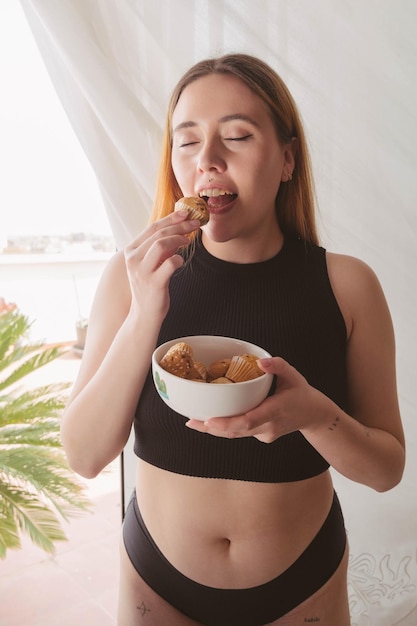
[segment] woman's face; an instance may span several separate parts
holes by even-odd
[[[265,256],[277,252],[271,248],[280,245],[282,238],[275,214],[275,199],[282,180],[286,181],[294,166],[293,144],[283,146],[279,141],[267,105],[239,79],[228,75],[211,74],[195,81],[185,88],[174,111],[172,122],[173,134],[172,165],[175,176],[184,196],[204,196],[208,202],[210,213],[210,221],[203,229],[203,239],[207,248],[217,252],[216,244],[227,242],[247,251],[256,249],[265,251]]]

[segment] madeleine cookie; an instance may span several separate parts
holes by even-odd
[[[225,375],[229,379],[236,383],[254,379],[260,375],[258,372],[258,368],[251,363],[248,359],[243,357],[239,355],[232,358],[230,365]]]
[[[215,379],[220,377],[224,377],[229,367],[231,362],[230,357],[225,359],[220,359],[210,364],[207,371],[208,375],[210,379]]]
[[[182,378],[189,378],[190,372],[194,372],[192,353],[190,346],[182,343],[178,343],[171,347],[164,356],[160,362],[160,366],[167,371]]]
[[[201,226],[205,225],[209,220],[209,212],[207,204],[202,198],[196,197],[183,197],[175,203],[174,210],[188,210],[188,219],[195,219],[199,221]]]

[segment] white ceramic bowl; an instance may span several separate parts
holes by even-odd
[[[273,375],[265,374],[255,379],[239,383],[225,384],[211,384],[187,380],[169,373],[160,366],[159,362],[170,347],[179,342],[184,342],[192,346],[194,359],[201,362],[208,367],[212,362],[237,355],[250,353],[262,358],[271,357],[269,353],[260,347],[245,341],[228,337],[203,335],[178,338],[160,345],[154,352],[152,358],[152,369],[154,382],[159,395],[168,406],[183,416],[204,421],[212,417],[219,417],[239,415],[259,405],[266,397],[271,386]]]

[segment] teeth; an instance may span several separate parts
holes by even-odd
[[[200,197],[216,197],[224,195],[234,195],[233,193],[222,189],[212,188],[214,189],[205,189],[200,192]]]

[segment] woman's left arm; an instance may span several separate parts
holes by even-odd
[[[372,270],[364,263],[351,257],[327,254],[329,276],[334,292],[345,320],[348,333],[347,352],[347,364],[349,399],[348,415],[322,394],[317,397],[318,416],[300,430],[309,441],[335,469],[352,480],[365,484],[379,491],[385,491],[395,486],[401,480],[405,461],[405,445],[397,394],[394,333],[390,313],[380,283]]]
[[[215,418],[204,423],[192,421],[187,424],[191,427],[217,436],[230,437],[253,436],[264,443],[270,443],[279,437],[298,429],[305,437],[336,470],[350,479],[369,486],[378,491],[388,491],[401,480],[405,461],[405,446],[397,395],[394,335],[390,313],[378,279],[367,265],[351,257],[328,254],[327,259],[330,280],[345,321],[348,335],[347,352],[347,365],[349,400],[348,412],[344,411],[329,398],[309,384],[302,375],[283,359],[276,357],[258,362],[263,369],[277,376],[276,392],[256,408],[244,415],[231,418]]]

